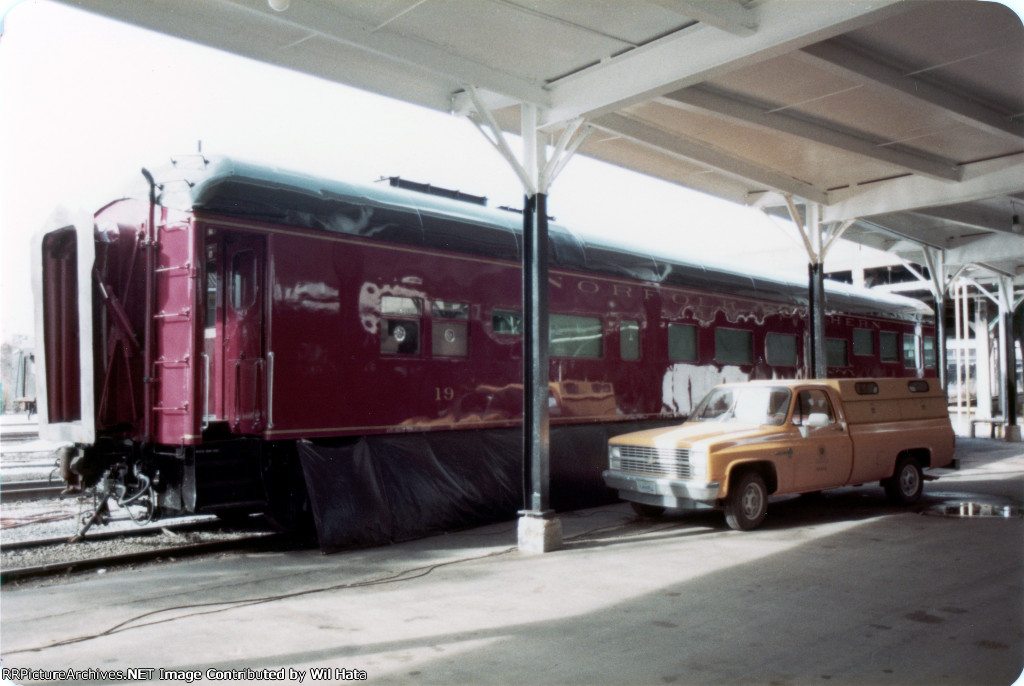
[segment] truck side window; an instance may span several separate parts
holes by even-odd
[[[828,415],[830,425],[835,422],[835,415],[826,393],[821,390],[813,390],[803,390],[798,393],[796,406],[793,415],[793,423],[798,426],[803,424],[811,414],[819,413]]]

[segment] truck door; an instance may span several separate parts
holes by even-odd
[[[798,440],[794,447],[794,490],[801,491],[819,490],[845,484],[851,473],[853,456],[852,443],[827,393],[820,389],[807,389],[798,391],[793,414],[793,424],[805,427],[811,414],[825,414],[829,420],[826,426],[806,428],[807,436]]]
[[[224,300],[223,353],[224,413],[233,431],[239,433],[256,433],[264,428],[266,397],[266,368],[264,348],[264,310],[266,297],[265,262],[265,239],[261,236],[225,233],[223,237],[223,259],[226,291]]]

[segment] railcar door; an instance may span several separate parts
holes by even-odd
[[[226,289],[223,308],[223,352],[224,413],[233,431],[239,433],[255,433],[264,429],[267,385],[264,333],[264,313],[266,298],[265,257],[265,237],[243,234],[224,233],[222,250]]]

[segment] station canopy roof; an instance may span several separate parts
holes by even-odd
[[[967,267],[978,281],[1003,274],[1024,285],[1024,28],[1015,11],[996,2],[901,0],[384,0],[177,0],[173,1],[63,0],[71,5],[188,40],[441,111],[468,112],[478,106],[467,93],[473,87],[503,130],[519,132],[521,103],[534,103],[554,141],[570,123],[591,131],[577,152],[774,214],[787,212],[786,196],[819,206],[822,220],[834,227],[855,219],[842,236],[922,265],[924,247],[943,251],[948,271]]]

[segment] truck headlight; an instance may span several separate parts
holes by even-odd
[[[697,450],[691,449],[689,454],[690,472],[691,478],[697,480],[706,480],[708,476],[708,453],[704,450]]]
[[[611,469],[619,469],[621,465],[621,448],[613,445],[609,447],[609,464]]]

